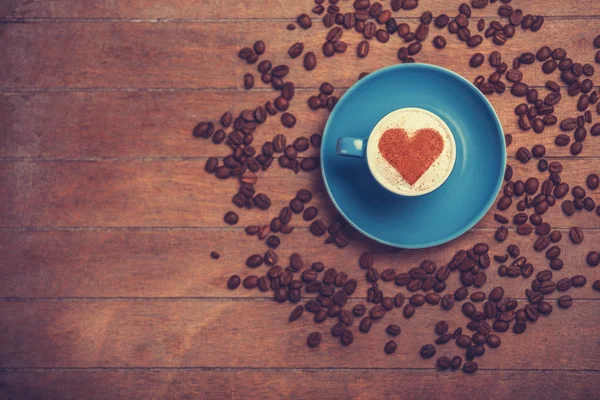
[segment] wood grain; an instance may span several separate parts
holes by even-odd
[[[0,197],[7,200],[0,203],[0,226],[5,227],[158,227],[223,227],[223,214],[235,207],[230,201],[240,184],[232,178],[222,182],[204,171],[204,160],[178,161],[133,161],[75,161],[71,162],[51,161],[5,161],[2,166],[5,173],[0,176]],[[319,170],[295,174],[290,170],[284,170],[276,166],[263,173],[256,186],[256,191],[268,194],[272,202],[271,210],[239,210],[240,218],[239,226],[268,223],[295,195],[299,188],[308,188],[316,194],[313,202],[327,222],[334,214],[333,207],[325,191]],[[575,225],[587,228],[598,228],[599,218],[595,213],[583,211],[567,218],[557,206],[544,217],[551,218],[554,228],[569,228]],[[585,184],[585,177],[592,172],[598,173],[598,164],[584,160],[563,159],[562,179],[572,186]],[[543,177],[534,161],[524,165],[517,161],[512,163],[515,169],[514,179],[525,179],[531,175]],[[492,219],[493,208],[476,227],[483,228],[497,228],[497,223]],[[589,193],[599,202],[598,195]],[[517,206],[513,201],[512,210]],[[300,226],[308,225],[302,221]]]
[[[357,80],[358,73],[397,63],[396,51],[405,43],[395,35],[386,46],[371,40],[371,56],[361,61],[354,52],[361,35],[347,30],[342,38],[350,44],[347,54],[326,60],[320,50],[327,31],[316,17],[311,30],[284,30],[302,12],[310,12],[313,2],[274,0],[165,1],[7,0],[0,2],[0,229],[0,257],[3,273],[0,282],[0,399],[225,398],[480,398],[591,399],[600,393],[598,330],[600,295],[591,289],[591,281],[600,278],[600,268],[587,267],[584,255],[600,243],[600,217],[583,211],[568,219],[556,206],[543,217],[562,232],[563,270],[554,273],[555,280],[577,274],[587,275],[587,286],[567,292],[576,299],[569,311],[556,307],[557,292],[548,297],[555,311],[528,327],[524,335],[502,334],[503,345],[477,360],[480,368],[476,376],[435,371],[435,361],[419,358],[419,347],[434,340],[433,325],[446,318],[452,329],[467,323],[458,306],[449,312],[428,305],[408,321],[396,309],[374,325],[368,337],[356,331],[352,348],[345,348],[329,334],[333,320],[315,326],[308,313],[291,325],[287,320],[293,305],[274,303],[266,292],[225,289],[229,274],[265,274],[265,266],[252,271],[243,264],[248,254],[265,252],[265,244],[244,235],[244,225],[268,222],[301,186],[315,192],[313,203],[326,221],[335,213],[317,171],[295,175],[276,167],[261,175],[257,189],[270,195],[274,203],[270,211],[242,211],[237,227],[225,227],[222,214],[235,207],[229,202],[239,183],[217,181],[203,171],[206,157],[228,155],[227,148],[191,138],[190,131],[199,120],[217,120],[223,112],[255,107],[277,95],[259,81],[255,67],[238,60],[237,51],[261,38],[267,42],[266,58],[292,66],[289,78],[298,88],[291,110],[301,123],[287,133],[289,139],[322,131],[327,113],[310,111],[305,102],[323,80],[332,82],[340,95]],[[476,75],[490,75],[491,67],[468,68],[472,53],[499,50],[508,64],[523,51],[535,51],[539,46],[564,47],[575,61],[593,63],[600,10],[596,0],[560,2],[514,0],[510,5],[547,18],[539,33],[521,31],[502,48],[487,42],[472,50],[444,31],[449,46],[440,52],[429,43],[440,32],[434,27],[416,60],[444,66],[473,80]],[[310,234],[298,216],[293,219],[294,233],[283,237],[278,252],[284,267],[291,252],[298,251],[307,263],[318,260],[358,277],[359,287],[349,306],[362,302],[366,286],[356,258],[364,250],[377,250],[376,267],[404,272],[426,257],[444,264],[456,250],[482,240],[492,243],[491,254],[502,253],[507,244],[517,242],[538,271],[548,268],[544,254],[532,250],[533,237],[520,237],[512,230],[505,244],[494,243],[493,208],[474,230],[445,245],[428,250],[392,252],[355,234],[346,250],[327,246]],[[520,100],[509,95],[489,97],[507,132],[515,135],[507,154],[518,179],[537,173],[534,161],[524,166],[512,158],[519,146],[547,145],[549,161],[558,156],[566,168],[561,177],[571,185],[583,185],[586,174],[599,171],[599,142],[588,136],[582,156],[573,160],[566,149],[553,146],[556,127],[538,135],[518,131],[513,110]],[[459,2],[429,0],[413,11],[393,14],[413,27],[425,9],[454,16]],[[509,296],[521,298],[530,280],[499,278],[492,262],[484,291],[502,284]],[[300,41],[318,56],[318,67],[310,74],[286,55],[290,44]],[[394,356],[384,355],[385,326],[393,322],[403,327]],[[257,146],[285,129],[272,117],[256,134]],[[526,83],[542,87],[548,78],[537,64],[523,67]],[[585,227],[585,241],[576,247],[568,240],[567,229],[574,225]],[[559,119],[574,115],[575,99],[569,97],[565,95],[556,113]],[[494,21],[499,3],[474,11],[471,26],[481,17]],[[317,330],[324,334],[320,349],[306,348],[308,333]],[[257,90],[242,90],[242,75],[254,72]],[[453,344],[438,347],[437,356],[465,354]],[[380,284],[387,295],[403,291],[390,282]],[[449,291],[458,286],[456,274],[448,282]],[[208,256],[214,249],[222,254],[218,261]],[[339,2],[345,12],[351,1]],[[317,156],[316,148],[303,156]],[[590,195],[600,204],[597,192]]]
[[[3,331],[0,337],[0,368],[34,368],[141,367],[332,368],[434,368],[435,360],[420,358],[420,347],[435,340],[434,324],[444,318],[453,329],[466,324],[467,320],[456,306],[451,312],[443,311],[437,306],[425,306],[407,321],[398,308],[374,324],[369,334],[361,334],[354,323],[355,338],[351,348],[345,348],[329,332],[335,321],[331,319],[316,327],[308,312],[292,324],[288,322],[292,304],[278,304],[271,301],[240,301],[207,299],[196,300],[26,301],[0,301]],[[592,317],[600,311],[600,301],[579,300],[568,311],[556,308],[552,314],[528,325],[525,333],[519,337],[510,331],[502,335],[502,345],[497,349],[489,349],[479,363],[482,369],[598,370],[597,321]],[[399,348],[393,356],[384,354],[383,347],[388,338],[384,328],[390,323],[398,323],[403,329],[398,339]],[[306,346],[306,336],[316,330],[325,334],[319,348],[311,349]],[[437,356],[465,354],[453,343],[438,347]],[[593,292],[589,284],[580,291]]]
[[[190,132],[200,120],[218,121],[225,110],[237,114],[244,109],[252,109],[276,97],[277,93],[268,91],[199,91],[195,92],[78,92],[0,93],[0,114],[4,117],[0,128],[0,157],[86,158],[103,157],[129,158],[226,156],[231,151],[225,145],[215,146],[210,142],[194,141]],[[300,122],[290,131],[281,126],[279,115],[269,118],[255,133],[255,146],[261,146],[264,141],[272,139],[275,133],[284,131],[290,140],[322,131],[328,115],[326,110],[311,111],[307,105],[307,99],[317,93],[316,89],[298,90],[289,109]],[[560,132],[557,126],[547,128],[541,135],[520,131],[513,108],[521,102],[510,95],[489,97],[503,125],[504,131],[513,135],[513,143],[508,150],[509,157],[514,157],[516,150],[522,146],[529,148],[536,144],[545,144],[548,156],[570,156],[569,147],[555,147],[554,138]],[[556,108],[556,115],[561,119],[575,114],[577,99],[566,95]],[[600,152],[600,139],[589,136],[579,157],[597,157]],[[310,148],[306,156],[318,156],[318,149]],[[336,95],[341,96],[345,90],[337,90]],[[540,95],[545,95],[546,90],[540,90]]]
[[[0,5],[0,17],[7,18],[171,18],[183,19],[192,18],[217,18],[221,19],[240,18],[286,18],[294,20],[301,13],[308,13],[314,17],[318,17],[310,12],[314,4],[310,2],[278,0],[267,0],[257,3],[251,0],[223,0],[216,2],[185,0],[174,2],[167,2],[155,0],[118,2],[112,1],[102,3],[94,0],[84,0],[73,2],[53,1],[35,2],[20,0],[5,0]],[[596,3],[592,0],[582,0],[557,3],[550,7],[545,0],[513,1],[514,8],[522,8],[524,13],[539,14],[547,16],[581,16],[600,15],[595,9]],[[397,17],[417,17],[427,9],[440,13],[447,13],[454,16],[457,12],[457,4],[442,0],[431,0],[413,10],[394,13]],[[483,15],[497,18],[496,11],[500,3],[473,12],[474,17]],[[352,10],[350,2],[341,2],[342,10]],[[389,1],[383,4],[389,9]]]
[[[264,57],[272,60],[274,64],[288,63],[292,66],[288,78],[299,87],[315,87],[327,80],[339,87],[350,87],[362,71],[368,72],[399,62],[396,55],[398,48],[406,44],[396,35],[386,44],[377,43],[372,39],[370,56],[364,59],[357,59],[355,45],[363,38],[354,32],[346,32],[343,38],[350,45],[346,55],[325,60],[320,50],[327,31],[322,25],[308,31],[299,30],[285,34],[285,20],[278,23],[252,20],[241,24],[235,21],[220,22],[156,23],[98,22],[3,24],[0,28],[0,50],[5,56],[0,59],[0,88],[183,88],[241,88],[244,73],[255,70],[254,66],[248,66],[237,57],[238,50],[261,38],[267,41],[267,51]],[[500,50],[509,63],[523,51],[536,51],[535,41],[554,47],[565,46],[570,57],[581,63],[593,62],[595,52],[592,43],[596,30],[596,21],[592,19],[549,19],[538,33],[518,31],[514,38],[501,48],[486,40],[475,52],[455,37],[448,37],[448,45],[444,51],[438,51],[428,42],[422,52],[415,57],[417,61],[439,65],[461,73],[470,81],[480,74],[489,75],[492,69],[487,65],[474,69],[467,68],[469,59],[477,51],[486,54],[493,50]],[[286,51],[296,41],[304,42],[306,51],[314,51],[318,56],[319,66],[309,74],[303,68],[301,58],[291,61]],[[525,83],[543,86],[548,78],[538,64],[523,67]]]
[[[0,232],[0,257],[3,261],[3,277],[0,281],[0,298],[130,297],[271,298],[273,293],[246,289],[230,290],[226,288],[227,279],[234,273],[243,277],[253,274],[260,276],[266,274],[267,266],[251,269],[244,264],[250,254],[263,254],[268,248],[256,238],[247,236],[241,229],[224,230],[215,229],[195,231],[86,231]],[[535,273],[548,268],[548,261],[543,254],[533,250],[533,243],[538,236],[519,237],[512,231],[506,243],[497,243],[492,237],[493,231],[472,231],[449,243],[426,250],[404,250],[398,253],[388,251],[363,237],[353,238],[351,245],[344,249],[322,245],[323,239],[316,238],[305,229],[299,229],[289,236],[281,236],[282,244],[277,250],[280,265],[287,267],[291,253],[298,252],[302,257],[306,268],[316,261],[345,272],[359,283],[354,297],[364,298],[369,285],[364,278],[365,272],[358,267],[358,258],[363,251],[377,251],[375,267],[380,271],[393,267],[397,273],[406,272],[426,258],[433,260],[440,266],[446,264],[459,249],[468,248],[481,240],[490,244],[490,255],[505,254],[507,245],[511,243],[519,244],[522,252],[535,267]],[[555,281],[578,274],[584,274],[590,283],[600,279],[600,268],[589,268],[584,259],[590,250],[596,250],[600,241],[600,230],[586,230],[584,243],[576,246],[569,242],[567,231],[563,231],[563,239],[559,244],[564,265],[562,271],[553,271]],[[500,278],[497,273],[498,263],[493,261],[487,272],[488,280],[483,290],[488,293],[494,286],[504,286],[507,296],[525,298],[525,289],[530,287],[531,279]],[[600,299],[600,294],[585,290],[574,290],[569,294],[576,299]],[[390,283],[379,282],[387,296],[407,291]],[[447,282],[447,290],[452,291],[461,286],[457,272]],[[221,256],[219,260],[212,260],[209,256],[210,251],[218,251]],[[562,294],[557,291],[548,298],[557,298]]]
[[[489,399],[489,392],[500,398],[523,398],[544,400],[550,398],[573,399],[588,399],[596,397],[600,388],[598,372],[494,371],[479,370],[475,377],[468,377],[460,372],[434,372],[427,370],[233,370],[154,370],[124,370],[48,371],[44,370],[0,372],[0,393],[15,399],[47,398],[112,400],[121,398],[168,399],[194,398],[213,399],[227,398],[296,399],[318,398],[336,400],[342,397],[361,399],[377,398],[384,399],[413,399],[415,395],[434,400],[462,397],[468,389],[470,399]],[[412,381],[417,387],[410,387]]]

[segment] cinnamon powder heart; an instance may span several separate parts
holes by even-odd
[[[406,131],[400,128],[394,128],[386,131],[381,137],[378,145],[380,153],[400,174],[410,185],[414,185],[418,180],[430,167],[443,151],[444,145],[443,139],[439,132],[433,129],[428,128],[419,130],[410,138]]]

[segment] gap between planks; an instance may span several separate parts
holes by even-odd
[[[295,21],[296,16],[291,16],[287,18],[283,17],[279,18],[66,18],[30,17],[8,17],[0,18],[0,24],[39,23],[61,23],[84,22],[102,23],[123,22],[140,23],[138,22],[153,23],[216,23],[220,22],[227,23],[252,22],[286,22]],[[596,15],[566,15],[544,16],[544,20],[589,20],[600,19],[600,14]],[[401,21],[407,20],[412,21],[416,21],[420,20],[420,16],[395,16],[392,18]],[[497,15],[484,15],[476,18],[488,21],[506,19]],[[322,18],[311,15],[312,22],[322,22]]]
[[[218,296],[210,297],[192,296],[170,297],[133,297],[121,296],[99,297],[60,297],[0,297],[0,302],[30,303],[45,302],[91,302],[102,301],[106,302],[115,301],[167,301],[171,302],[176,301],[203,301],[207,300],[221,302],[238,301],[243,302],[247,301],[264,302],[272,302],[274,297],[228,297]],[[600,301],[600,298],[594,298],[583,297],[572,300],[574,302],[579,302]],[[348,299],[349,302],[363,302],[368,299],[365,297],[353,297]],[[511,297],[511,299],[519,301],[529,301],[524,297]],[[303,297],[302,300],[316,299],[316,297]],[[549,300],[555,300],[558,298],[549,298]]]
[[[370,368],[358,367],[354,368],[344,367],[337,368],[333,367],[320,367],[302,368],[294,367],[290,368],[280,367],[134,367],[108,366],[106,367],[49,367],[45,368],[33,367],[0,368],[0,373],[11,372],[53,372],[87,371],[96,372],[123,371],[147,371],[152,372],[175,371],[212,371],[233,372],[244,371],[295,372],[321,372],[325,371],[340,372],[401,371],[428,372],[438,371],[438,368],[404,368],[374,367]],[[600,369],[525,369],[513,368],[509,369],[493,368],[486,368],[480,367],[477,372],[495,372],[516,371],[546,373],[565,372],[580,374],[600,373]]]
[[[126,93],[130,92],[153,93],[204,92],[233,92],[248,93],[253,92],[272,93],[278,91],[268,87],[259,87],[249,90],[239,87],[199,87],[177,88],[127,88],[105,87],[92,87],[86,88],[68,87],[24,88],[0,87],[0,94],[5,93],[39,93],[56,92],[60,93],[65,92],[81,93],[112,92],[122,92]],[[294,91],[301,92],[312,92],[320,90],[318,86],[311,87],[309,86],[296,86]],[[527,85],[533,89],[547,89],[545,86],[537,85]],[[346,91],[351,87],[345,86],[337,86],[335,90]],[[591,89],[600,90],[600,86],[593,86]],[[560,87],[564,89],[569,87],[561,83]],[[506,89],[512,88],[512,84],[509,84]],[[489,99],[491,97],[485,96]]]
[[[194,157],[182,157],[167,156],[163,157],[80,157],[76,158],[50,157],[0,157],[0,163],[21,162],[102,162],[106,161],[119,162],[141,161],[144,162],[164,162],[187,161],[206,161],[210,158],[217,158],[222,161],[223,156],[218,156],[212,157],[208,156]],[[560,156],[544,157],[554,160],[577,160],[581,159],[594,160],[599,160],[600,156],[579,156]],[[506,160],[516,160],[515,156],[508,155]],[[297,157],[298,160],[302,160],[306,158],[320,158],[317,156],[315,157]]]
[[[88,227],[40,227],[32,226],[10,227],[4,227],[0,226],[0,232],[75,232],[82,231],[97,232],[156,232],[199,231],[243,231],[245,227],[221,227],[183,226],[179,227],[143,226],[137,227],[133,226],[111,227],[96,226]],[[467,232],[495,232],[498,228],[472,228]],[[309,231],[309,227],[299,227],[295,226],[293,230],[304,231]],[[600,227],[588,228],[581,228],[585,231],[595,231],[600,230]],[[569,232],[571,228],[555,228],[556,231]],[[508,227],[508,231],[516,231],[516,228]]]

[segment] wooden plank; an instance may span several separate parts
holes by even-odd
[[[523,398],[544,400],[550,398],[573,399],[593,399],[600,389],[598,372],[493,371],[480,370],[472,379],[459,372],[440,372],[413,370],[181,370],[159,370],[141,371],[129,370],[107,371],[94,370],[76,371],[0,371],[0,378],[4,384],[0,392],[17,398],[103,399],[109,400],[138,398],[151,399],[170,399],[193,398],[214,399],[228,397],[273,399],[305,399],[309,398],[332,399],[347,398],[412,399],[416,395],[434,400],[452,398],[488,399],[491,393],[500,398]]]
[[[0,157],[39,157],[62,158],[109,157],[190,157],[227,156],[230,151],[226,145],[216,146],[202,140],[194,141],[190,132],[199,120],[218,120],[225,111],[237,113],[246,108],[252,109],[277,96],[275,92],[200,91],[196,92],[92,92],[0,93],[0,111],[4,121],[0,128]],[[489,97],[503,124],[505,132],[513,134],[513,143],[508,151],[509,157],[514,157],[516,150],[522,146],[529,148],[540,143],[546,145],[548,156],[570,156],[569,147],[555,147],[554,139],[559,130],[557,126],[548,128],[539,136],[532,131],[521,132],[513,109],[520,101],[509,95]],[[307,105],[307,100],[317,90],[298,90],[289,110],[301,121],[291,131],[282,127],[279,116],[269,118],[255,133],[255,146],[261,146],[264,141],[269,140],[278,132],[285,132],[290,140],[322,131],[328,115],[325,110],[311,111]],[[566,95],[556,108],[556,115],[563,118],[574,114],[577,99]],[[597,156],[600,152],[600,141],[588,136],[581,156]],[[318,149],[311,147],[305,156],[318,156]],[[335,92],[339,97],[345,90],[339,90]],[[545,96],[545,90],[539,92]]]
[[[252,254],[263,254],[268,248],[256,238],[247,236],[241,229],[231,230],[170,231],[133,231],[0,232],[0,257],[3,261],[3,277],[0,281],[0,297],[36,298],[63,297],[198,297],[271,298],[273,293],[246,289],[230,290],[225,287],[230,275],[237,274],[243,277],[253,274],[260,276],[266,274],[267,266],[252,270],[245,266],[245,259]],[[375,267],[380,271],[393,267],[397,273],[406,272],[424,259],[434,260],[439,266],[446,264],[459,249],[468,249],[480,240],[490,244],[490,255],[505,254],[507,245],[511,243],[519,244],[522,252],[535,267],[535,273],[548,268],[548,261],[543,254],[533,251],[533,243],[538,236],[518,237],[513,231],[506,243],[497,243],[492,237],[492,231],[472,231],[447,244],[426,250],[405,250],[398,253],[389,252],[362,237],[356,237],[348,247],[342,250],[334,246],[322,247],[322,240],[314,237],[306,230],[297,230],[290,236],[281,236],[283,244],[276,250],[282,267],[288,266],[290,254],[297,252],[302,256],[306,268],[316,261],[346,272],[359,283],[355,297],[364,298],[369,285],[364,278],[365,272],[358,267],[358,256],[365,251],[377,251]],[[584,257],[600,243],[600,230],[586,230],[583,244],[575,246],[568,241],[568,231],[563,231],[563,240],[559,244],[564,265],[562,271],[554,271],[554,281],[582,273],[591,282],[600,279],[600,268],[589,268]],[[497,273],[498,263],[493,261],[487,272],[488,280],[483,290],[488,292],[495,286],[504,286],[508,297],[525,298],[525,289],[531,285],[531,279],[500,278]],[[407,290],[382,281],[381,288],[388,295]],[[447,291],[453,291],[460,286],[458,272],[447,281]],[[593,297],[586,289],[569,293],[576,299]],[[213,261],[209,256],[210,251],[218,251],[222,257]],[[562,294],[557,292],[549,297],[556,298]]]
[[[235,21],[176,23],[155,23],[99,22],[3,24],[0,28],[0,50],[5,56],[0,61],[0,88],[100,88],[197,88],[202,87],[241,88],[244,73],[255,70],[254,66],[248,66],[237,57],[238,49],[259,39],[267,40],[267,51],[265,55],[275,63],[288,63],[292,66],[288,79],[295,82],[298,87],[317,87],[322,81],[329,80],[338,87],[350,87],[362,71],[369,72],[398,62],[397,51],[405,42],[395,35],[386,45],[372,41],[370,56],[364,59],[357,59],[355,45],[363,38],[354,32],[347,32],[343,38],[350,46],[346,55],[325,60],[320,51],[327,31],[322,25],[308,31],[300,30],[285,34],[285,20],[276,29],[272,22],[252,20],[242,23]],[[593,61],[595,52],[591,42],[595,36],[597,21],[593,19],[549,19],[538,33],[518,31],[514,38],[501,48],[487,40],[476,50],[487,54],[492,50],[500,50],[509,62],[523,51],[536,51],[535,43],[543,43],[552,47],[565,46],[573,60],[584,63]],[[427,42],[424,51],[416,57],[417,61],[440,65],[461,73],[470,80],[480,74],[490,74],[492,69],[488,66],[470,70],[467,63],[474,52],[455,37],[448,37],[448,47],[443,51],[436,50]],[[290,60],[286,50],[296,41],[304,42],[306,51],[313,50],[318,56],[318,67],[309,74],[302,68],[302,59]],[[539,64],[523,68],[526,82],[532,85],[543,85],[549,77],[542,73]],[[438,33],[434,28],[431,36]]]
[[[204,171],[205,160],[179,161],[91,161],[87,162],[37,161],[7,161],[3,163],[4,174],[0,176],[0,198],[5,199],[0,205],[0,227],[6,227],[145,227],[224,227],[223,216],[227,211],[237,208],[228,200],[237,192],[239,183],[234,179],[219,181]],[[256,193],[267,193],[272,202],[271,209],[267,211],[241,209],[239,226],[268,223],[295,195],[300,188],[311,189],[315,195],[312,204],[318,208],[327,222],[334,215],[333,206],[326,193],[319,170],[295,174],[290,170],[276,166],[261,175],[256,187]],[[585,160],[563,159],[562,180],[572,186],[585,184],[585,177],[592,172],[598,173],[598,163]],[[567,218],[558,207],[554,207],[545,217],[551,217],[554,228],[569,228],[574,225],[587,228],[597,228],[600,220],[594,213],[583,211]],[[543,178],[534,161],[523,165],[518,161],[513,163],[515,170],[514,179],[525,179],[532,175]],[[492,219],[493,208],[479,224],[480,228],[497,228],[497,223]],[[513,211],[517,202],[513,201]]]
[[[330,319],[317,327],[308,313],[293,323],[287,321],[293,305],[262,301],[207,300],[150,300],[0,302],[0,312],[3,317],[3,333],[0,337],[0,368],[75,368],[124,366],[128,367],[311,368],[433,368],[436,360],[420,358],[419,351],[422,345],[435,340],[434,325],[441,319],[446,319],[452,328],[466,325],[466,319],[457,306],[450,313],[437,306],[427,306],[428,310],[419,310],[409,321],[403,318],[400,310],[396,309],[374,324],[368,336],[357,331],[356,322],[352,329],[356,331],[352,346],[345,349],[329,332],[334,321]],[[552,314],[528,325],[525,334],[518,336],[511,331],[502,335],[502,346],[497,349],[489,349],[478,364],[484,369],[598,370],[597,319],[592,317],[600,313],[600,301],[582,300],[576,301],[570,310],[555,309]],[[384,354],[383,347],[389,338],[384,330],[388,323],[398,323],[403,330],[398,339],[399,347],[392,357]],[[306,344],[306,336],[316,330],[325,334],[319,349],[309,349]],[[453,343],[438,347],[438,356],[465,354]],[[582,291],[593,292],[589,284]]]
[[[298,15],[305,12],[315,17],[310,11],[314,4],[310,2],[275,0],[267,0],[257,3],[250,0],[222,0],[217,2],[185,0],[174,2],[163,2],[156,0],[149,0],[142,2],[99,2],[91,0],[75,1],[56,1],[32,2],[21,0],[5,0],[0,5],[0,18],[7,18],[175,18],[179,19],[196,18],[287,18],[294,19]],[[546,16],[579,16],[600,15],[595,0],[582,0],[575,2],[563,2],[551,4],[542,0],[531,0],[517,3],[513,7],[522,7],[525,13],[538,14]],[[452,15],[457,14],[457,7],[454,3],[441,0],[432,0],[413,10],[394,13],[398,17],[416,17],[426,10],[434,10],[439,13],[443,12]],[[499,3],[480,10],[473,10],[473,16],[495,16]],[[350,3],[339,3],[343,11],[352,9]],[[389,4],[384,3],[388,9]]]

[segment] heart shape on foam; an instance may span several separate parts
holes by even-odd
[[[409,137],[406,131],[401,128],[396,128],[392,129],[388,129],[381,137],[378,144],[379,150],[382,155],[412,187],[418,180],[431,166],[440,155],[444,148],[444,142],[442,137],[438,131],[428,128],[418,130],[413,136]]]

